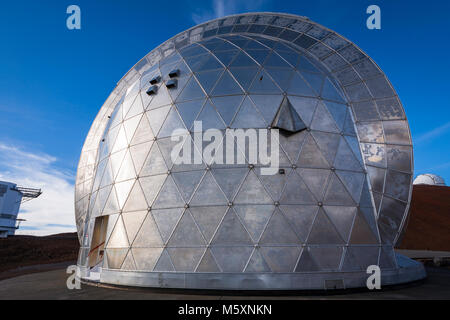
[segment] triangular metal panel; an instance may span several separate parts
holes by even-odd
[[[309,247],[305,247],[302,252],[301,256],[296,267],[295,272],[313,272],[320,271],[320,268],[314,259],[312,258]]]
[[[331,167],[327,161],[318,147],[315,141],[311,135],[308,133],[303,144],[298,158],[297,165],[304,168],[324,168],[328,169]]]
[[[275,116],[278,111],[282,101],[283,96],[279,95],[250,95],[251,99],[263,117],[268,126],[272,123]]]
[[[202,236],[193,219],[189,211],[186,210],[177,225],[168,243],[168,247],[194,246],[205,245],[205,241]]]
[[[259,249],[255,249],[251,257],[245,270],[245,272],[252,272],[256,273],[263,272],[271,272],[271,270],[261,254]]]
[[[291,247],[261,247],[260,251],[262,252],[263,257],[269,266],[272,271],[278,273],[284,273],[293,272],[299,256],[301,251],[299,247],[289,246]]]
[[[221,130],[225,129],[225,125],[221,118],[209,100],[208,100],[203,107],[202,111],[199,114],[196,120],[202,123],[202,131],[207,131],[205,130],[212,129]]]
[[[134,167],[136,169],[136,173],[140,173],[140,171],[141,171],[148,154],[150,151],[151,147],[153,144],[153,142],[147,142],[139,145],[137,145],[130,147],[130,151],[131,157],[133,161]]]
[[[356,207],[334,206],[325,206],[324,209],[328,217],[339,232],[342,238],[348,244],[351,229],[352,229],[354,219],[356,215],[357,209]]]
[[[131,141],[139,124],[142,117],[142,115],[140,115],[131,118],[125,121],[124,121],[123,125],[127,139],[128,142],[131,143]]]
[[[277,209],[272,216],[269,221],[261,238],[260,243],[263,245],[288,245],[301,244],[295,233],[291,228],[288,222],[282,213]]]
[[[217,183],[211,173],[212,172],[207,172],[204,176],[200,184],[194,194],[190,203],[193,206],[218,205],[225,205],[228,203],[226,198],[224,194],[220,189]]]
[[[253,247],[229,247],[231,246],[224,247],[216,246],[212,246],[211,249],[214,256],[222,271],[227,272],[239,273],[243,272],[253,250]]]
[[[276,85],[266,71],[262,70],[258,72],[258,73],[253,81],[253,82],[249,90],[250,93],[255,94],[281,94],[282,92],[280,88]]]
[[[333,246],[329,247],[311,247],[309,252],[314,260],[317,264],[319,271],[338,271],[339,269],[343,254],[343,247],[337,246]]]
[[[259,179],[257,177],[252,169],[248,174],[239,191],[234,201],[237,204],[271,204],[274,202],[267,193]]]
[[[311,97],[316,97],[317,95],[301,76],[298,72],[295,72],[292,78],[289,89],[288,88],[287,93],[291,95],[295,95]]]
[[[195,76],[205,92],[209,95],[211,91],[214,87],[218,80],[221,76],[223,74],[223,70],[221,69],[219,70],[205,71],[196,73]]]
[[[214,258],[211,253],[210,249],[207,249],[200,262],[196,270],[196,272],[220,272],[220,270]]]
[[[131,249],[136,265],[136,269],[142,271],[152,271],[161,254],[163,250],[162,248],[133,248]]]
[[[328,185],[325,195],[323,203],[330,206],[337,205],[348,206],[352,206],[356,205],[356,204],[342,183],[334,173],[331,175],[331,179]]]
[[[163,175],[158,175],[147,177],[145,177],[139,178],[139,181],[143,190],[148,206],[152,206],[153,203],[167,177],[167,174],[161,174]]]
[[[253,205],[241,206],[237,205],[233,207],[235,211],[238,215],[255,243],[259,241],[260,237],[273,213],[275,209],[275,205]]]
[[[113,231],[110,236],[106,246],[107,249],[112,248],[124,248],[129,247],[129,243],[127,235],[123,221],[121,215],[118,219]]]
[[[305,124],[308,128],[311,124],[312,119],[319,101],[318,99],[314,98],[303,97],[291,96],[287,96],[293,107],[297,112]]]
[[[318,201],[323,201],[324,192],[327,184],[330,173],[330,170],[322,169],[316,169],[298,168],[296,170],[303,180],[308,188],[313,194]]]
[[[130,145],[136,145],[144,142],[151,141],[154,137],[153,133],[148,120],[147,116],[143,116],[137,128],[131,141]]]
[[[307,72],[303,72],[301,73],[303,77],[313,90],[319,95],[320,95],[323,86],[324,78],[323,74],[311,73]]]
[[[317,204],[317,200],[314,197],[298,174],[293,170],[290,175],[287,182],[280,200],[280,204]]]
[[[120,211],[116,193],[115,189],[113,186],[109,195],[102,213],[102,215],[110,215],[116,213],[117,213]]]
[[[153,217],[155,221],[159,231],[162,239],[164,243],[167,243],[183,213],[185,211],[184,208],[174,208],[172,209],[155,209],[150,211],[150,213]]]
[[[120,249],[106,249],[106,253],[108,268],[111,269],[120,269],[121,266],[128,252],[128,248],[122,248]]]
[[[211,93],[211,96],[236,95],[239,95],[244,93],[240,87],[228,71],[225,71],[224,73],[216,85]]]
[[[233,66],[230,70],[230,71],[233,75],[237,81],[245,91],[249,91],[248,90],[254,79],[258,71],[258,67],[233,68]]]
[[[336,173],[352,197],[355,202],[355,203],[359,203],[364,182],[365,182],[365,174],[356,172],[336,170]]]
[[[289,66],[288,65],[289,68],[267,67],[266,69],[274,81],[283,92],[287,92],[288,89],[291,82],[291,80],[295,72],[295,70]]]
[[[247,97],[246,97],[234,119],[231,125],[232,128],[267,128],[267,125],[262,116],[256,108],[251,100]]]
[[[191,77],[183,90],[176,100],[177,103],[185,101],[195,100],[205,98],[205,94],[203,90],[202,90],[195,77]]]
[[[308,237],[307,244],[345,244],[334,226],[326,215],[322,208],[320,208],[318,213],[314,222],[310,233]]]
[[[302,243],[306,242],[307,237],[311,229],[314,219],[317,214],[319,208],[318,206],[296,205],[284,205],[280,207],[281,211],[283,212],[289,223],[297,234],[297,236]]]
[[[233,201],[237,191],[245,177],[247,176],[249,169],[245,168],[231,168],[227,169],[213,168],[211,172],[219,186],[229,201]]]
[[[118,202],[119,204],[119,208],[123,208],[124,205],[133,186],[135,181],[133,180],[130,180],[118,183],[114,185],[116,190]]]
[[[163,107],[148,111],[144,114],[146,115],[153,133],[156,136],[159,132],[167,116],[167,115],[171,109],[171,106],[167,106]]]
[[[145,211],[141,211],[129,213],[122,214],[122,217],[128,237],[128,238],[131,244],[132,243],[144,220],[147,214],[147,213],[146,209]]]
[[[136,178],[136,173],[132,159],[129,151],[127,151],[122,163],[119,171],[117,176],[115,180],[115,182],[119,182],[127,180]]]
[[[140,95],[137,95],[137,96],[133,104],[124,118],[125,119],[129,119],[135,116],[144,112],[144,108],[142,100]]]
[[[311,125],[311,129],[320,131],[336,133],[340,133],[340,131],[337,126],[334,120],[327,110],[323,103],[319,102],[316,109]]]
[[[345,103],[345,100],[328,78],[326,78],[321,95],[324,98],[343,103]]]
[[[275,201],[279,201],[281,197],[282,193],[283,190],[287,180],[290,175],[292,169],[290,168],[284,168],[284,174],[264,175],[258,175],[259,178],[262,182],[264,186],[273,200]]]
[[[192,129],[194,122],[201,110],[206,100],[204,99],[200,99],[202,100],[197,100],[180,103],[176,104],[177,109],[187,129],[190,130]]]
[[[361,165],[348,145],[345,138],[341,137],[340,143],[334,162],[334,167],[337,169],[357,171],[362,172],[363,170]]]
[[[356,216],[351,235],[350,240],[350,244],[378,244],[379,242],[361,212],[358,212]]]
[[[168,248],[167,250],[169,254],[175,268],[175,271],[180,272],[194,272],[197,266],[205,251],[205,248]]]
[[[136,266],[131,250],[129,250],[127,255],[121,267],[121,270],[133,271],[136,270]]]
[[[189,210],[200,229],[205,239],[209,244],[212,238],[224,216],[228,208],[229,207],[223,206],[210,206],[206,207],[191,207]]]
[[[184,125],[177,111],[173,106],[168,114],[166,119],[158,134],[158,139],[175,136],[182,135],[181,131],[184,131],[184,134],[187,134],[187,130]]]
[[[162,240],[157,226],[152,215],[151,214],[147,214],[146,218],[141,227],[132,245],[135,248],[161,247],[164,245]]]
[[[147,203],[140,185],[139,180],[136,180],[136,181],[125,204],[123,208],[123,212],[129,212],[134,211],[145,210],[149,207]]]
[[[153,271],[164,272],[171,272],[175,271],[175,269],[171,259],[167,251],[167,249],[164,249],[160,257],[155,266]]]
[[[346,116],[347,118],[347,113],[349,109],[347,105],[335,103],[336,102],[327,101],[323,101],[327,109],[332,116],[339,129],[339,130],[344,131]]]
[[[188,203],[195,189],[199,183],[205,172],[203,171],[194,171],[178,172],[174,172],[172,175],[185,201]]]
[[[236,96],[231,96],[211,98],[212,102],[218,111],[226,126],[229,126],[241,104],[243,100],[244,96],[240,95]]]
[[[238,217],[235,213],[233,209],[229,209],[223,219],[212,241],[212,245],[252,245],[253,243],[248,233],[240,221]]]
[[[158,196],[151,207],[156,209],[184,207],[185,203],[176,185],[175,184],[171,175],[169,175],[166,180],[160,191]]]

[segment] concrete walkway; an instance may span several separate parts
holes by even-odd
[[[208,292],[211,294],[189,291],[169,291],[161,289],[117,289],[97,287],[82,285],[81,290],[68,290],[66,286],[67,275],[64,269],[26,275],[0,281],[0,299],[85,299],[145,299],[156,300],[161,299],[170,300],[174,299],[199,300],[205,300],[209,299],[218,300],[232,299],[236,300],[259,299],[390,299],[450,299],[450,269],[440,268],[427,268],[428,277],[423,283],[397,288],[389,288],[380,292],[355,292],[337,295],[312,295],[264,296],[236,295],[226,295],[222,292]]]

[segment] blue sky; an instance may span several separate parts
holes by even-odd
[[[283,12],[307,16],[314,21],[332,29],[356,43],[378,63],[395,87],[403,103],[410,123],[415,145],[415,164],[416,174],[431,172],[442,176],[450,184],[450,63],[448,59],[450,32],[448,17],[450,2],[441,0],[417,1],[398,0],[394,1],[371,0],[309,1],[256,0],[250,1],[222,0],[182,1],[94,0],[44,1],[2,1],[0,12],[0,38],[2,42],[0,55],[0,180],[9,180],[44,188],[45,192],[42,198],[25,205],[23,211],[28,227],[25,233],[41,234],[73,230],[73,183],[80,151],[85,137],[98,110],[121,77],[143,56],[165,40],[198,23],[229,14],[253,11]],[[369,30],[365,27],[366,9],[371,3],[380,6],[382,14],[382,30]],[[66,9],[71,3],[81,7],[82,30],[71,31],[66,28]]]

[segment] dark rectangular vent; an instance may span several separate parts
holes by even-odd
[[[152,86],[148,89],[146,93],[150,96],[151,95],[152,95],[156,94],[158,90],[158,86],[154,85]]]
[[[150,84],[154,85],[160,82],[161,80],[161,76],[157,75],[159,76],[156,76],[150,80]]]
[[[177,86],[177,80],[175,79],[171,79],[166,82],[166,87],[170,89],[178,87]]]
[[[172,78],[178,77],[180,72],[179,69],[175,69],[173,70],[169,73],[169,77]]]
[[[324,283],[324,289],[327,290],[340,290],[345,289],[344,279],[334,279],[332,280],[325,280]]]

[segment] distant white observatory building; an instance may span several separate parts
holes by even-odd
[[[26,202],[32,199],[39,197],[42,193],[40,189],[35,189],[20,187],[12,183],[0,181],[0,238],[4,238],[14,235],[20,224],[23,220],[17,218],[21,203]]]
[[[416,185],[429,185],[442,186],[446,186],[445,182],[443,178],[437,175],[431,174],[421,174],[423,175],[419,175],[414,181],[413,184]]]

